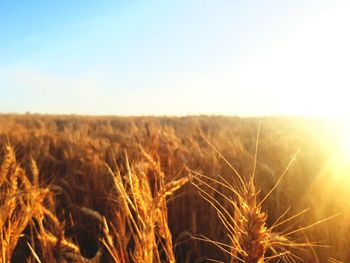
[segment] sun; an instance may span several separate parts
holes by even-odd
[[[337,141],[337,145],[336,150],[333,154],[333,163],[334,167],[343,178],[345,177],[350,180],[350,124],[350,118],[348,117],[346,118],[342,118],[339,123],[339,128],[336,134],[337,137],[338,135]]]
[[[350,117],[347,113],[343,111],[342,113],[338,112],[338,114],[333,118],[336,122],[336,126],[338,130],[337,132],[339,133],[338,135],[342,143],[341,149],[346,152],[343,153],[347,153],[347,151],[350,155]]]
[[[343,138],[343,142],[340,148],[341,153],[346,160],[350,162],[350,122],[349,122],[345,124],[344,133],[345,133]]]

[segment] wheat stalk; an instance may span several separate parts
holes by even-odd
[[[262,211],[261,205],[276,188],[294,160],[297,153],[295,154],[278,180],[268,193],[258,202],[258,192],[256,189],[254,180],[256,171],[258,145],[260,125],[259,125],[256,142],[256,146],[252,173],[246,181],[228,161],[227,161],[223,155],[219,154],[229,166],[238,178],[238,185],[231,185],[227,180],[220,176],[218,180],[212,178],[195,171],[190,170],[190,176],[192,184],[198,189],[201,195],[216,211],[219,218],[226,229],[230,242],[229,244],[211,240],[205,237],[194,237],[214,244],[230,255],[232,262],[258,263],[267,262],[273,259],[279,258],[287,262],[292,261],[298,257],[291,252],[292,248],[312,246],[316,246],[318,244],[304,243],[297,243],[290,240],[289,236],[320,223],[324,221],[319,221],[314,224],[283,234],[272,231],[276,228],[294,219],[307,211],[307,209],[291,217],[279,222],[284,217],[288,210],[270,227],[267,226],[267,213]],[[206,188],[219,195],[228,202],[229,207],[226,207],[213,197]],[[222,186],[232,194],[228,196],[214,187],[210,185],[210,182]],[[202,133],[203,137],[214,150],[215,152],[219,152]],[[273,256],[266,256],[268,250]],[[326,221],[333,217],[331,217],[324,219]]]

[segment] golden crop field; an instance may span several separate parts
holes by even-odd
[[[0,115],[1,152],[0,157],[0,217],[1,239],[0,262],[146,262],[350,262],[350,152],[343,148],[346,135],[337,124],[329,121],[303,118],[246,118],[215,116],[177,117],[100,117],[28,115]]]

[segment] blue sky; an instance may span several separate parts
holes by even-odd
[[[349,49],[350,7],[349,1],[228,1],[181,0],[177,1],[60,1],[0,1],[0,112],[76,113],[81,114],[154,115],[219,114],[242,115],[286,115],[339,116],[346,117],[349,85],[350,55]]]

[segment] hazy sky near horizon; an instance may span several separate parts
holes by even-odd
[[[349,111],[350,71],[350,1],[306,1],[302,0],[288,1],[269,0],[265,1],[227,1],[191,0],[167,1],[88,1],[84,0],[34,1],[0,1],[0,112],[20,112],[135,115],[176,115],[199,114],[261,115],[347,116]]]

